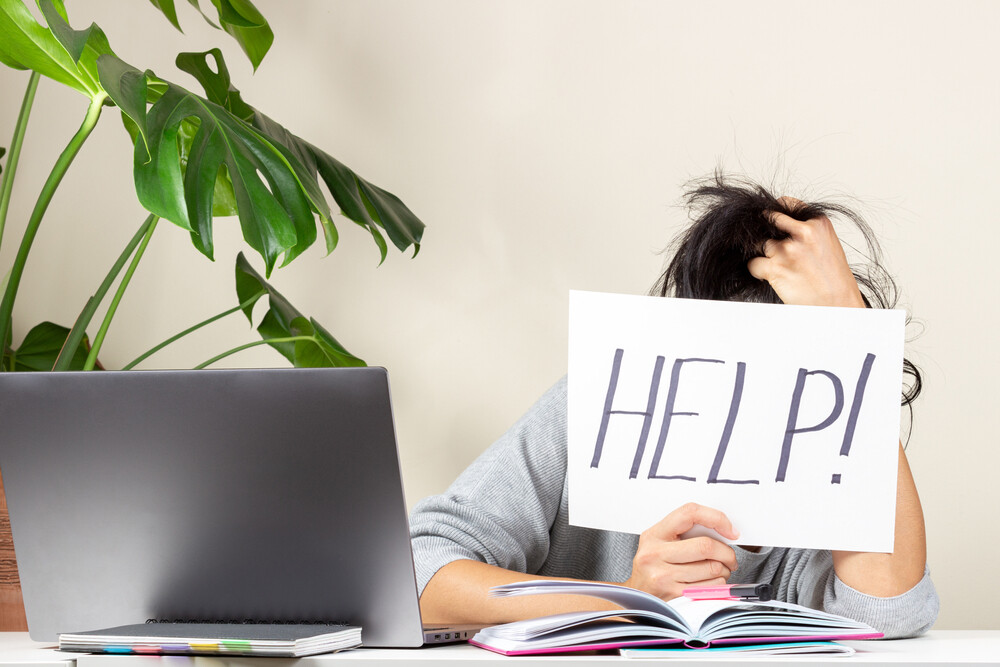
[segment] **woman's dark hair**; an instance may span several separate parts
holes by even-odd
[[[746,265],[752,258],[764,255],[764,246],[767,240],[783,240],[789,236],[770,221],[764,212],[778,211],[802,222],[825,214],[833,220],[842,218],[852,222],[865,240],[864,263],[850,266],[866,304],[870,308],[894,308],[898,299],[897,285],[881,263],[881,249],[871,228],[857,213],[842,205],[823,202],[811,202],[792,208],[781,202],[762,185],[717,171],[712,176],[691,181],[686,187],[683,199],[693,223],[672,242],[672,260],[651,291],[655,295],[702,299],[771,303],[782,302],[768,283],[751,275]],[[911,379],[902,391],[902,405],[909,406],[921,392],[922,378],[918,368],[907,359],[903,360],[903,372]]]

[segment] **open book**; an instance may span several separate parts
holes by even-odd
[[[99,653],[246,655],[253,656],[297,657],[354,648],[361,645],[361,628],[356,626],[315,624],[203,623],[149,622],[86,632],[59,634],[59,650]]]
[[[621,606],[621,610],[565,613],[485,628],[469,641],[475,645],[507,655],[554,653],[639,646],[682,644],[694,648],[716,645],[823,639],[872,639],[884,636],[868,625],[843,617],[780,601],[759,602],[747,601],[673,599],[667,603],[645,592],[618,585],[588,582],[539,580],[515,583],[491,588],[491,597],[502,597],[551,593],[585,595],[600,598]]]

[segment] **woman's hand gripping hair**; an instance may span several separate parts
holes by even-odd
[[[765,243],[764,257],[756,257],[748,262],[748,271],[756,278],[767,281],[785,304],[854,307],[866,307],[840,241],[829,218],[824,215],[802,222],[780,212],[769,211],[768,218],[775,226],[790,235],[782,240],[770,240]],[[793,210],[803,204],[800,200],[782,196],[778,201]]]

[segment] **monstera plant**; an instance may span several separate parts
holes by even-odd
[[[95,24],[79,31],[71,26],[63,0],[36,0],[44,23],[38,20],[22,0],[0,0],[0,64],[26,72],[26,91],[10,144],[0,149],[0,244],[6,241],[3,236],[14,182],[37,86],[42,76],[80,92],[88,102],[79,107],[83,120],[42,185],[10,267],[0,267],[0,372],[102,369],[98,355],[123,294],[161,219],[188,231],[194,249],[212,260],[214,254],[213,221],[217,216],[238,216],[245,243],[264,260],[262,277],[240,252],[235,267],[235,306],[175,334],[122,368],[129,369],[171,342],[227,315],[243,312],[253,325],[255,303],[267,298],[268,307],[256,327],[261,338],[226,349],[197,367],[203,367],[252,345],[269,345],[295,366],[364,366],[317,321],[302,314],[268,282],[274,267],[287,265],[318,239],[317,224],[329,253],[338,245],[338,234],[326,189],[340,214],[369,231],[384,261],[390,243],[398,249],[418,251],[424,225],[396,196],[365,180],[329,154],[291,132],[243,100],[218,49],[177,55],[176,66],[197,80],[204,93],[196,93],[118,57],[104,31]],[[44,322],[31,327],[15,346],[13,333],[16,298],[35,237],[63,177],[100,119],[115,109],[133,144],[134,188],[140,204],[149,212],[73,323]],[[197,0],[187,0],[211,25],[233,36],[256,70],[274,40],[267,21],[249,0],[210,0],[203,9]],[[149,0],[176,28],[181,29],[174,0]],[[103,307],[103,314],[92,338],[86,333]],[[0,587],[17,579],[8,572],[0,572]],[[0,554],[0,561],[12,562],[12,554]]]
[[[249,105],[233,85],[221,51],[179,54],[177,67],[195,78],[205,93],[199,95],[151,72],[125,62],[115,54],[104,31],[94,23],[82,31],[71,28],[62,0],[37,0],[47,26],[38,22],[21,0],[0,0],[0,63],[30,72],[25,97],[9,150],[0,198],[0,244],[26,125],[40,75],[77,90],[89,100],[81,126],[61,154],[42,188],[5,281],[0,309],[0,340],[4,341],[1,369],[6,371],[88,369],[99,368],[98,355],[122,295],[160,219],[166,220],[189,232],[193,247],[210,259],[214,255],[213,221],[216,216],[237,215],[246,244],[263,258],[266,279],[277,264],[287,265],[318,239],[317,222],[329,252],[337,246],[338,234],[322,182],[342,215],[369,231],[384,260],[389,242],[399,249],[418,248],[424,224],[394,195],[364,180],[342,163]],[[150,212],[71,327],[46,322],[30,329],[16,348],[12,339],[12,316],[21,279],[36,234],[59,183],[98,121],[110,107],[116,107],[134,145],[134,187],[140,203]],[[239,304],[225,313],[241,311],[251,318],[255,301],[267,297],[270,306],[257,328],[262,338],[254,344],[269,344],[296,366],[363,365],[317,322],[302,315],[240,256],[235,269]],[[212,0],[219,26],[235,38],[256,69],[274,38],[265,19],[248,0]],[[180,28],[173,0],[151,0],[170,22]],[[117,285],[92,340],[85,333],[117,280]]]

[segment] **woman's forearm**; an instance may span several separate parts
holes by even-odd
[[[617,609],[612,603],[586,596],[564,595],[521,596],[509,598],[490,598],[488,594],[491,587],[520,581],[539,579],[558,579],[515,572],[472,560],[458,560],[445,565],[433,576],[420,597],[421,616],[425,623],[497,624],[552,614],[574,611]]]
[[[901,445],[899,449],[894,545],[893,553],[889,554],[841,551],[832,551],[835,571],[841,581],[860,592],[879,597],[890,597],[904,593],[917,584],[924,575],[926,556],[926,545],[924,521],[921,506],[914,481],[904,452]]]
[[[586,596],[554,595],[489,598],[489,589],[494,586],[525,580],[551,578],[511,571],[472,560],[458,560],[443,566],[432,578],[425,588],[420,599],[421,614],[424,622],[447,623],[495,624],[546,615],[574,611],[616,609],[616,605]],[[841,551],[833,551],[834,567],[837,575],[843,582],[860,592],[879,597],[890,597],[904,593],[917,584],[923,576],[926,558],[926,545],[923,515],[918,495],[904,452],[899,446],[894,552],[890,554]]]

